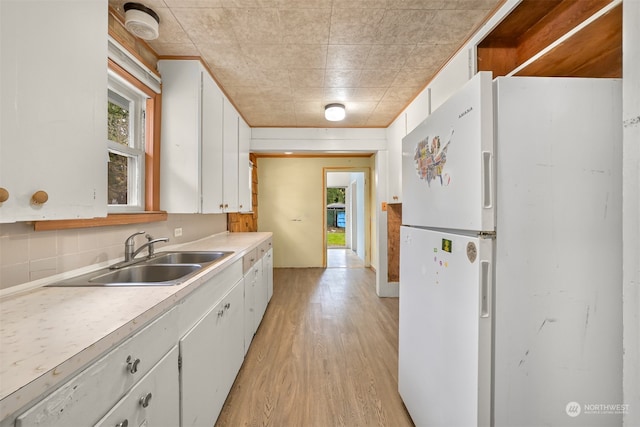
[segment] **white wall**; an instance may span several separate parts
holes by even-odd
[[[640,214],[640,37],[640,0],[624,0],[623,5],[623,168],[623,345],[624,350],[623,363],[623,390],[624,402],[629,404],[629,411],[624,417],[624,426],[640,426],[640,228],[639,224]]]
[[[356,253],[358,257],[364,260],[365,258],[365,228],[366,224],[365,219],[365,178],[363,173],[352,173],[350,178],[352,188],[355,187],[356,193],[354,199],[355,202],[353,208],[355,212],[355,238]]]

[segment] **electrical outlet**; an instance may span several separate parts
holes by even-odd
[[[175,228],[174,231],[174,237],[178,237],[182,236],[183,232],[182,228]]]

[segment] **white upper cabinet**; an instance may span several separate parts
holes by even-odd
[[[0,105],[0,189],[0,222],[7,222],[50,219],[68,219],[107,216],[107,49],[108,19],[107,0],[61,2],[10,0],[1,0],[0,5]],[[40,203],[31,199],[36,192]]]
[[[239,147],[238,170],[238,187],[239,209],[240,212],[252,212],[252,167],[250,163],[249,156],[251,132],[250,128],[241,117],[239,120]]]
[[[240,118],[239,114],[230,102],[225,97],[223,111],[224,122],[223,141],[223,190],[224,212],[239,212],[238,191],[238,158],[239,124]]]
[[[208,72],[198,60],[160,60],[158,66],[163,82],[163,90],[161,158],[161,208],[172,213],[218,213],[239,211],[239,140],[240,126],[247,126],[233,106],[224,95]],[[248,164],[248,142],[247,138],[246,155]]]
[[[402,140],[406,135],[406,113],[402,113],[396,120],[387,130],[388,146],[389,177],[388,182],[388,203],[402,203]]]
[[[163,80],[162,94],[163,98],[161,135],[161,209],[174,213],[214,213],[221,212],[222,196],[222,140],[223,94],[198,60],[162,60],[157,64]]]

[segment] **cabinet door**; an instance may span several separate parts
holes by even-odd
[[[0,73],[0,186],[8,191],[9,199],[0,203],[0,223],[29,220],[105,217],[107,208],[107,118],[106,114],[107,98],[107,0],[82,2],[50,2],[0,1],[0,49],[2,56]],[[31,196],[40,189],[48,194],[48,202],[39,205],[31,203]],[[34,38],[34,33],[47,36]]]
[[[200,149],[201,103],[201,85],[202,67],[198,61],[160,60],[157,66],[162,76],[162,85],[161,156],[161,181],[160,192],[161,208],[171,213],[199,213],[201,209]]]
[[[263,278],[267,285],[267,299],[269,302],[272,297],[273,293],[273,249],[269,249],[263,259]]]
[[[241,118],[239,118],[239,144],[238,175],[238,185],[239,207],[239,212],[252,212],[252,167],[249,158],[251,131],[247,123]]]
[[[238,212],[238,149],[238,137],[239,115],[231,103],[225,97],[223,112],[224,121],[223,138],[223,159],[224,163],[223,168],[223,188],[224,212]]]
[[[244,282],[244,322],[243,326],[244,334],[244,347],[245,355],[248,350],[252,341],[255,331],[255,277],[252,270],[249,270],[245,275],[243,280]]]
[[[202,213],[223,213],[223,171],[224,167],[222,154],[223,146],[223,94],[207,72],[203,70],[202,75],[202,116],[201,120],[202,132],[201,165]]]
[[[256,285],[255,286],[255,319],[254,317],[255,325],[254,327],[257,332],[257,330],[265,313],[268,301],[268,292],[267,283],[264,279],[263,274],[263,263],[262,259],[259,259],[254,266],[253,271],[255,278]]]
[[[403,113],[394,123],[392,126],[387,129],[388,143],[388,201],[390,203],[402,203],[402,140],[406,135],[406,113]]]
[[[174,346],[170,352],[144,377],[97,423],[95,427],[130,426],[179,426],[179,411],[178,354],[178,347]]]
[[[192,426],[213,425],[217,418],[244,358],[243,343],[242,326],[242,305],[243,290],[241,282],[238,282],[229,293],[204,316],[180,341],[180,350],[182,365],[180,374],[181,404],[181,427]]]

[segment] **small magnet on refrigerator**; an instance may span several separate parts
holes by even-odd
[[[474,242],[469,242],[466,249],[467,251],[467,256],[470,262],[472,263],[476,260],[477,256],[477,248]]]

